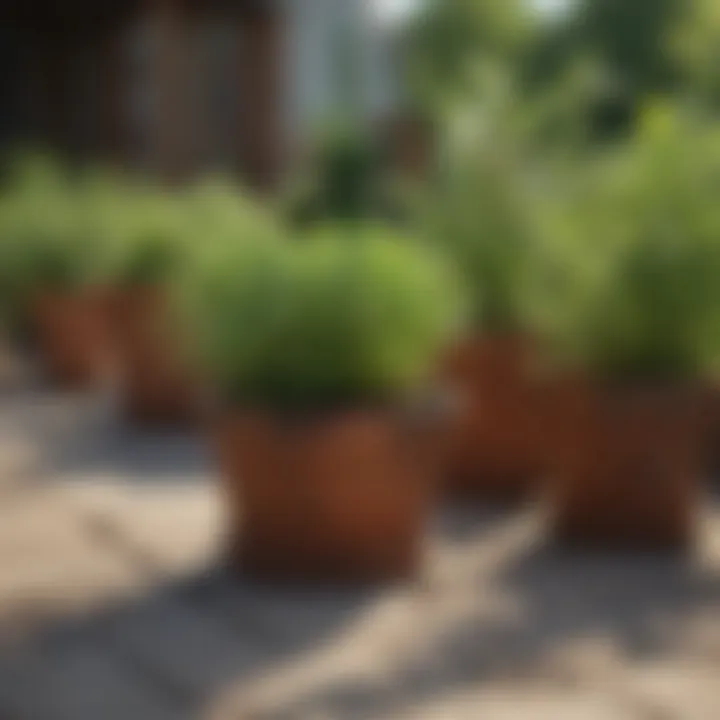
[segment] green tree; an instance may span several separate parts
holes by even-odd
[[[633,97],[643,94],[663,92],[672,89],[677,79],[676,67],[671,56],[667,51],[667,40],[680,17],[687,0],[584,0],[578,3],[573,21],[577,42],[602,60],[624,90]]]
[[[407,31],[408,82],[415,99],[430,113],[442,112],[450,105],[462,100],[472,82],[477,65],[485,60],[512,62],[518,61],[531,34],[533,16],[524,0],[430,0],[416,16]]]
[[[669,55],[677,65],[682,80],[689,91],[715,107],[720,106],[720,4],[715,0],[688,0],[685,6],[682,18],[671,34],[669,42]]]
[[[717,100],[720,96],[720,8],[716,0],[575,0],[562,22],[549,23],[539,35],[525,62],[525,76],[530,87],[543,89],[568,73],[569,68],[581,62],[591,62],[605,79],[595,96],[592,118],[596,130],[602,135],[623,132],[634,125],[638,111],[648,98],[694,95]]]

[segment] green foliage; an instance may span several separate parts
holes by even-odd
[[[668,45],[668,56],[677,64],[679,77],[686,87],[687,93],[695,96],[716,110],[720,104],[720,5],[714,0],[687,0],[683,7],[683,12],[679,22],[673,26]]]
[[[189,239],[185,230],[183,209],[178,198],[157,188],[137,184],[116,186],[107,197],[94,197],[89,204],[89,211],[94,215],[98,242],[103,245],[106,253],[105,280],[114,285],[151,285],[166,282],[186,254],[186,243]]]
[[[291,189],[288,200],[290,218],[296,225],[305,226],[320,221],[357,221],[380,216],[385,213],[388,204],[383,194],[383,177],[386,168],[379,144],[370,133],[349,122],[342,122],[325,128],[319,135],[302,174]]]
[[[544,252],[544,285],[536,307],[538,323],[557,343],[557,347],[602,377],[613,380],[684,380],[708,372],[719,358],[720,345],[720,212],[716,200],[720,184],[720,135],[713,129],[657,108],[647,114],[638,138],[616,156],[596,167],[586,182],[578,182],[570,199],[553,217]]]
[[[99,246],[92,230],[92,222],[78,193],[74,192],[61,168],[42,156],[29,156],[16,164],[6,182],[0,202],[0,298],[4,306],[4,314],[11,323],[21,320],[34,293],[45,290],[74,288],[92,282],[99,270],[100,264]]]
[[[577,42],[582,43],[604,61],[622,84],[636,97],[657,93],[670,88],[676,79],[672,60],[667,51],[667,42],[674,25],[678,19],[685,0],[635,0],[631,3],[624,0],[581,0],[573,23],[578,33]]]
[[[415,98],[426,111],[441,114],[463,97],[472,85],[472,76],[478,64],[488,60],[506,62],[517,61],[530,37],[532,30],[531,14],[527,11],[527,4],[519,0],[430,0],[416,16],[407,33],[408,79],[410,89]]]
[[[602,88],[596,88],[590,120],[595,139],[626,137],[633,131],[640,110],[650,97],[676,98],[690,95],[717,108],[720,97],[720,76],[717,69],[720,34],[720,15],[716,0],[574,0],[561,20],[547,24],[534,38],[529,52],[522,62],[528,84],[536,89],[552,86],[579,63],[592,63],[605,78]]]
[[[529,161],[532,143],[526,116],[515,103],[510,86],[502,76],[492,75],[484,85],[479,103],[468,105],[451,126],[445,143],[440,175],[418,204],[420,232],[432,244],[450,257],[460,271],[473,301],[473,312],[476,325],[490,332],[520,331],[524,324],[526,275],[531,270],[535,241],[533,214],[534,201]]]
[[[262,231],[255,237],[201,254],[186,282],[185,300],[203,359],[223,396],[230,402],[284,408],[312,409],[346,403],[384,401],[414,390],[431,374],[435,358],[458,320],[459,300],[456,287],[439,259],[377,229],[353,230],[347,226],[328,228],[306,242],[284,244]]]
[[[225,236],[228,232],[233,233],[242,232],[243,225],[248,225],[248,232],[251,236],[255,231],[256,223],[264,223],[271,222],[271,216],[260,204],[247,193],[243,191],[233,179],[222,175],[204,176],[199,181],[188,187],[179,196],[179,201],[183,211],[183,221],[189,226],[191,235],[199,234],[202,239],[217,233]]]
[[[224,252],[228,244],[253,243],[260,237],[275,241],[284,236],[285,229],[275,206],[269,203],[261,203],[244,191],[231,179],[221,176],[210,176],[203,179],[186,189],[178,198],[184,232],[189,242],[191,259],[195,259],[196,251],[205,252],[206,247],[212,245]]]
[[[49,290],[68,290],[92,283],[116,286],[168,283],[190,257],[192,245],[239,242],[261,222],[280,233],[271,216],[242,194],[234,184],[224,178],[210,178],[183,191],[171,191],[135,178],[124,177],[104,168],[95,168],[71,175],[57,163],[38,154],[19,158],[13,166],[0,202],[0,314],[13,323],[22,319],[34,294]]]

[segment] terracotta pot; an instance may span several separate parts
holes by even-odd
[[[458,398],[458,411],[449,431],[446,444],[447,478],[450,495],[490,501],[515,501],[526,497],[533,492],[540,464],[536,390],[532,377],[531,366],[534,356],[532,344],[525,338],[518,336],[502,337],[477,337],[469,339],[454,349],[444,370],[445,381]]]
[[[233,555],[240,567],[251,574],[277,581],[377,581],[406,578],[417,573],[421,561],[424,529],[436,488],[434,465],[421,431],[413,428],[389,410],[341,412],[299,421],[261,413],[239,414],[226,417],[219,425],[218,436],[223,478],[229,501]]]
[[[153,287],[135,287],[115,292],[111,313],[119,391],[124,414],[133,421],[145,425],[180,425],[193,421],[199,413],[199,394],[191,371],[184,355],[178,329],[172,320],[162,289]]]
[[[706,415],[705,454],[706,466],[713,477],[717,477],[720,466],[720,387],[716,384],[710,384],[706,390]]]
[[[105,312],[107,296],[104,291],[95,289],[73,291],[50,291],[39,294],[33,303],[32,312],[37,341],[43,362],[53,379],[65,387],[86,387],[101,379],[109,367],[111,350]]]
[[[557,430],[551,487],[554,535],[560,540],[575,544],[640,549],[685,548],[693,539],[703,461],[704,398],[700,391],[684,388],[633,388],[624,390],[600,388],[579,382],[568,383],[556,397]]]

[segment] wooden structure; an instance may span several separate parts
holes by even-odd
[[[41,144],[74,158],[113,161],[175,179],[205,169],[233,170],[258,187],[272,185],[283,163],[281,66],[283,24],[281,14],[266,0],[66,0],[3,0],[0,10],[0,143],[6,148],[20,143]]]

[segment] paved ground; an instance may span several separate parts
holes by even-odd
[[[540,511],[446,513],[437,519],[430,540],[427,573],[418,584],[373,591],[292,591],[258,587],[229,575],[217,561],[222,520],[215,498],[212,466],[200,438],[134,436],[114,421],[111,404],[100,399],[60,397],[26,389],[11,394],[6,387],[0,398],[0,720],[477,720],[717,720],[720,716],[720,509],[708,496],[700,546],[693,559],[570,557],[544,546]]]

